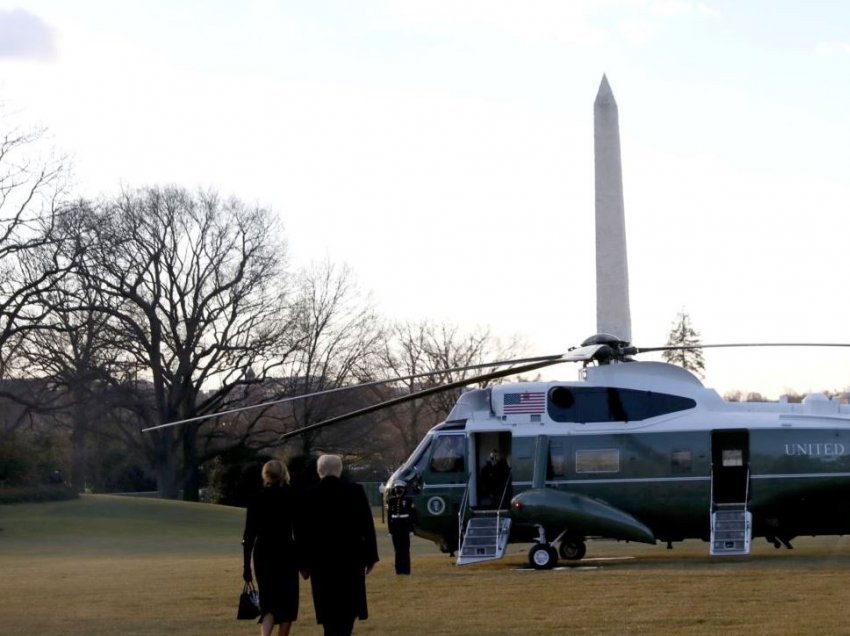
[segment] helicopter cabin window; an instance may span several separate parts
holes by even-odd
[[[463,472],[464,468],[464,444],[465,438],[461,435],[449,435],[436,437],[434,441],[434,449],[431,456],[430,467],[432,471],[440,473]]]
[[[511,465],[511,474],[514,481],[524,481],[531,482],[533,477],[534,465],[534,454],[535,442],[533,438],[527,438],[520,437],[512,439],[512,445],[510,461]]]
[[[577,450],[575,456],[576,473],[614,473],[619,472],[619,449],[594,449],[592,450]]]
[[[673,473],[679,474],[692,472],[693,458],[691,449],[674,449],[671,454],[671,463]]]
[[[741,467],[744,465],[743,456],[743,451],[740,449],[722,449],[722,467]]]
[[[653,417],[694,408],[697,404],[693,399],[679,396],[648,391],[610,387],[575,387],[559,386],[550,390],[548,397],[548,412],[553,421],[582,423],[599,422],[619,422],[640,421]]]
[[[552,441],[549,448],[550,455],[548,477],[560,477],[566,475],[566,459],[565,452],[562,442]]]

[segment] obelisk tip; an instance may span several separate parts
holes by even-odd
[[[612,103],[616,105],[616,103],[606,75],[604,73],[602,78],[596,98],[595,103],[600,104],[605,104]]]

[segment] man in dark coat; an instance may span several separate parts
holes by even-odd
[[[494,449],[490,454],[487,462],[482,470],[481,476],[483,484],[484,500],[485,505],[502,509],[506,508],[512,496],[511,479],[511,470],[508,464],[501,456],[498,450]]]
[[[342,466],[341,457],[334,455],[321,455],[317,463],[317,469],[321,482],[305,492],[298,530],[299,542],[303,537],[302,576],[310,579],[317,623],[322,624],[325,636],[346,636],[351,635],[355,619],[365,620],[368,616],[365,577],[378,561],[377,542],[371,508],[361,485],[346,482],[341,479]]]

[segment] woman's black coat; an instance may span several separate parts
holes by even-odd
[[[254,571],[260,595],[261,614],[272,613],[275,618],[275,623],[290,622],[297,619],[299,602],[298,564],[293,530],[297,507],[292,488],[286,485],[263,487],[248,505],[243,540],[244,564],[246,571],[250,570],[251,558],[253,554]]]

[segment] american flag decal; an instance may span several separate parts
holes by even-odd
[[[545,412],[546,400],[546,396],[545,392],[527,392],[523,393],[508,393],[504,394],[504,414],[541,414]]]

